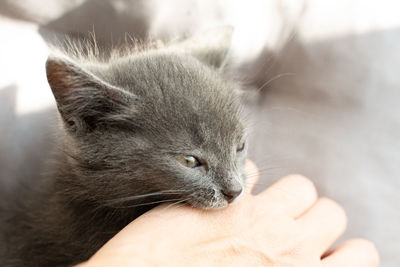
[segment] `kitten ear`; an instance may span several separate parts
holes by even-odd
[[[58,109],[64,121],[67,128],[72,131],[85,130],[94,130],[97,126],[105,123],[113,117],[132,100],[134,99],[134,95],[124,91],[107,83],[88,71],[80,67],[75,63],[67,58],[50,55],[46,63],[46,68],[47,78],[57,103]]]
[[[229,26],[225,26],[202,32],[201,32],[178,44],[178,47],[182,48],[204,63],[208,65],[212,66],[216,68],[223,68],[224,66],[231,46],[233,33],[233,27]]]

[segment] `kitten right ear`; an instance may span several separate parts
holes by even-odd
[[[207,65],[212,66],[218,69],[222,69],[226,62],[228,56],[232,41],[233,33],[234,29],[230,26],[223,26],[198,33],[187,39],[173,46],[181,48],[195,57]]]
[[[72,131],[87,130],[93,130],[98,126],[116,118],[115,115],[131,101],[136,99],[134,95],[109,84],[88,71],[80,67],[70,59],[51,55],[46,62],[46,68],[47,78],[57,103],[58,109],[68,129]]]

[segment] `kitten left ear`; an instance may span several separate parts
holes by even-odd
[[[212,66],[216,68],[223,68],[226,62],[227,57],[231,46],[233,33],[233,27],[229,26],[224,26],[217,28],[199,33],[183,41],[176,45],[176,47],[181,48],[195,57],[205,64]]]
[[[57,103],[58,109],[63,119],[68,130],[75,132],[78,131],[89,131],[101,124],[115,120],[117,114],[132,100],[136,100],[134,95],[124,91],[104,81],[95,75],[81,67],[76,63],[66,57],[50,55],[46,63],[46,68],[47,78]]]

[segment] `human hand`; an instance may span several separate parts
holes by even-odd
[[[251,195],[250,191],[258,178],[256,167],[249,161],[246,167],[248,178],[248,192],[236,203],[223,210],[204,211],[185,206],[174,208],[167,205],[161,205],[143,215],[131,223],[107,243],[87,262],[79,267],[120,266],[272,266],[287,267],[291,266],[322,267],[374,267],[379,265],[379,256],[373,244],[366,240],[358,239],[350,240],[334,250],[327,252],[327,250],[344,231],[346,226],[346,216],[342,208],[334,201],[324,198],[317,199],[317,194],[314,186],[308,179],[297,175],[285,177],[258,195]]]

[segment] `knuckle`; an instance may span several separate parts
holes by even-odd
[[[258,173],[258,169],[255,163],[252,161],[248,159],[247,158],[245,165],[245,169],[247,172],[251,172]]]
[[[296,187],[301,188],[302,188],[303,191],[307,192],[308,195],[317,197],[317,191],[315,186],[313,182],[308,178],[302,175],[298,174],[293,174],[291,175],[286,177],[286,179],[290,180],[292,183],[296,184]]]
[[[362,251],[365,256],[367,259],[370,265],[368,266],[378,266],[380,261],[378,251],[375,245],[371,241],[364,239],[358,238],[360,239],[354,239],[350,241],[353,246],[357,247],[358,250]]]
[[[323,197],[319,199],[319,201],[324,207],[325,205],[325,209],[330,211],[330,212],[335,214],[335,215],[343,220],[347,225],[347,216],[345,211],[344,208],[335,201],[331,199],[324,197]]]

